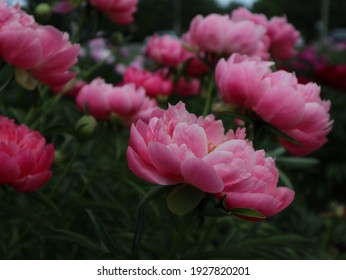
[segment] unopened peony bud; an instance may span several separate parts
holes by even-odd
[[[82,140],[87,140],[91,138],[92,138],[93,135],[97,126],[97,122],[95,118],[92,116],[82,116],[77,122],[75,126],[75,128],[77,132],[77,136]]]
[[[39,21],[43,22],[47,21],[50,17],[52,12],[52,10],[49,4],[45,3],[40,3],[40,4],[36,6],[35,11],[35,16]]]

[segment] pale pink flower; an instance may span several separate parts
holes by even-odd
[[[145,51],[146,56],[160,64],[174,68],[178,66],[182,61],[184,49],[179,39],[168,35],[158,36],[156,33],[154,36],[149,38]]]
[[[137,6],[138,0],[89,0],[90,4],[96,8],[106,13],[111,20],[116,23],[122,25],[124,25],[132,23],[134,19],[133,15],[137,10]]]
[[[265,34],[266,36],[261,40],[267,47],[270,52],[271,56],[275,59],[281,60],[285,60],[293,57],[296,53],[295,47],[300,37],[300,34],[295,28],[292,24],[288,23],[286,17],[274,17],[269,20],[265,15],[253,13],[244,8],[239,8],[231,12],[231,19],[237,22],[247,21],[251,21],[258,26],[262,26],[266,30]],[[261,55],[262,58],[266,58],[264,57]]]
[[[318,149],[327,142],[327,136],[331,130],[333,121],[330,120],[329,111],[331,106],[330,101],[321,100],[320,93],[320,87],[314,83],[309,83],[305,85],[299,85],[298,89],[304,99],[305,105],[303,110],[303,114],[298,123],[293,127],[285,131],[285,133],[299,142],[302,146],[298,146],[284,139],[279,139],[282,145],[292,154],[296,156],[304,156]]]
[[[99,119],[108,119],[112,113],[122,120],[123,120],[124,124],[129,124],[139,119],[141,115],[146,116],[146,113],[141,111],[145,111],[152,110],[157,107],[153,102],[149,102],[149,98],[146,96],[143,88],[136,89],[134,84],[126,84],[122,86],[115,86],[108,84],[101,78],[96,78],[89,84],[82,87],[77,96],[76,101],[79,108],[83,111],[86,107],[89,114]]]
[[[270,46],[270,50],[271,54],[274,59],[282,60],[286,60],[294,56],[296,53],[295,47],[300,37],[300,34],[295,28],[292,24],[288,23],[286,17],[273,17],[269,22],[267,30],[267,34],[271,41]]]
[[[152,72],[154,73],[144,70],[138,69],[134,67],[128,67],[124,75],[124,83],[134,83],[138,87],[143,87],[145,90],[147,95],[151,97],[155,97],[160,95],[165,96],[170,95],[173,90],[173,84],[170,77],[166,78],[166,72],[162,71]]]
[[[51,26],[42,26],[35,23],[34,19],[19,9],[19,6],[9,7],[2,2],[1,5],[0,34],[0,57],[8,63],[17,68],[24,70],[30,75],[51,87],[53,91],[60,91],[76,74],[68,71],[77,62],[77,58],[79,51],[79,45],[72,45],[69,41],[69,37],[67,33],[63,33]]]
[[[225,15],[211,14],[205,17],[198,15],[192,21],[188,33],[183,36],[184,43],[192,49],[208,52],[220,55],[225,54],[229,55],[236,52],[238,53],[252,55],[258,55],[266,52],[267,45],[262,40],[263,37],[266,31],[262,26],[254,24],[253,22],[249,20],[240,22],[232,21],[229,16]]]
[[[221,121],[216,121],[213,115],[199,118],[185,110],[185,104],[181,102],[174,106],[170,105],[168,109],[154,111],[148,123],[140,121],[132,125],[127,156],[129,168],[139,177],[151,183],[162,185],[171,185],[181,183],[189,184],[205,192],[215,194],[218,199],[226,195],[226,206],[230,208],[240,207],[241,198],[245,196],[244,207],[252,208],[260,212],[267,217],[276,214],[288,206],[293,199],[294,192],[284,187],[277,188],[278,174],[273,158],[265,158],[263,150],[255,151],[251,144],[246,140],[244,130],[230,131],[225,135],[223,126]]]
[[[190,96],[197,95],[200,91],[200,84],[199,79],[193,78],[187,78],[183,76],[182,75],[179,80],[174,86],[174,92],[181,96]]]
[[[330,105],[329,101],[322,101],[320,97],[320,88],[311,82],[305,85],[299,84],[295,75],[282,70],[275,72],[271,72],[270,67],[271,63],[258,60],[238,55],[232,55],[226,62],[223,58],[216,67],[215,79],[222,98],[228,104],[235,105],[253,112],[264,121],[290,136],[300,143],[303,146],[298,146],[285,140],[281,139],[280,140],[290,153],[299,156],[308,154],[318,149],[327,141],[326,136],[331,131],[331,123],[329,113]]]
[[[286,187],[277,187],[279,175],[278,171],[275,165],[275,161],[271,157],[266,158],[264,150],[255,151],[252,146],[241,140],[236,140],[225,143],[219,151],[209,155],[209,163],[213,165],[222,178],[225,183],[224,190],[215,196],[220,199],[224,198],[225,206],[231,210],[235,208],[248,208],[256,210],[266,217],[269,217],[277,214],[287,207],[294,200],[294,191]],[[252,220],[257,220],[259,219],[243,217]]]
[[[256,57],[252,58],[236,54],[232,54],[227,61],[225,59],[221,59],[218,63],[215,70],[215,79],[222,98],[225,102],[242,107],[251,108],[256,104],[260,96],[262,96],[268,87],[269,81],[264,79],[267,74],[271,73],[270,67],[273,63],[271,62],[263,61]]]
[[[54,155],[54,148],[52,144],[46,145],[45,139],[44,139],[39,132],[30,130],[26,125],[18,125],[14,123],[14,121],[0,115],[0,159],[1,163],[0,168],[0,184],[6,184],[10,185],[18,191],[23,192],[28,192],[36,190],[48,181],[51,177],[52,173],[49,169],[53,163]]]

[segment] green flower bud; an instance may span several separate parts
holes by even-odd
[[[48,20],[49,20],[50,16],[51,16],[52,10],[49,4],[45,3],[40,3],[40,4],[36,6],[35,11],[35,16],[39,21],[44,22]]]
[[[91,138],[92,138],[97,126],[97,122],[95,118],[92,116],[82,116],[77,122],[75,126],[75,129],[77,133],[78,138],[81,140],[87,140]]]

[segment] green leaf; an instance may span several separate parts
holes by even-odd
[[[265,216],[256,210],[249,208],[233,208],[232,210],[231,208],[231,213],[234,215],[246,216],[247,217],[263,219],[266,218]]]
[[[294,189],[293,185],[291,181],[288,176],[287,176],[285,172],[284,172],[280,169],[278,168],[279,173],[279,177],[283,184],[288,187],[292,189]]]
[[[16,69],[15,72],[15,76],[17,83],[21,85],[24,88],[28,90],[33,90],[35,89],[37,85],[37,81],[30,75],[24,70],[20,69]]]
[[[203,198],[205,194],[200,190],[192,186],[188,185],[182,185],[177,187],[168,195],[167,200],[167,205],[169,210],[175,214],[181,216],[185,215],[195,209],[199,204]]]
[[[85,209],[93,225],[95,231],[100,241],[102,248],[104,248],[106,251],[114,253],[117,251],[116,248],[113,243],[111,238],[108,233],[105,227],[99,218],[94,215],[94,214],[91,210],[87,209]]]
[[[28,193],[26,195],[31,198],[39,202],[43,205],[49,208],[53,212],[60,218],[62,218],[62,215],[59,209],[49,197],[38,191],[34,192]]]
[[[68,241],[75,243],[91,251],[98,252],[98,253],[103,252],[105,252],[104,248],[95,243],[85,236],[78,233],[66,230],[61,230],[57,229],[53,231],[53,233],[49,236],[53,239],[56,239]]]
[[[298,168],[309,168],[315,165],[319,164],[319,159],[315,158],[305,158],[287,157],[277,157],[275,162],[283,165],[287,167]]]
[[[276,128],[267,124],[265,126],[267,130],[280,137],[300,147],[302,146],[302,144],[298,142],[298,141]]]

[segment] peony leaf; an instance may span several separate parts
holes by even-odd
[[[182,185],[177,187],[168,195],[167,200],[167,205],[169,210],[175,214],[182,216],[187,214],[196,208],[204,197],[205,193],[198,189],[192,186],[188,185]]]
[[[315,158],[306,158],[288,157],[283,156],[281,157],[276,157],[276,163],[281,164],[286,167],[297,168],[310,168],[319,163],[319,159]]]
[[[16,69],[15,72],[15,76],[17,83],[21,85],[24,88],[28,90],[33,90],[36,88],[37,82],[29,73],[24,70],[20,69]]]
[[[233,215],[237,215],[249,217],[262,219],[266,218],[265,216],[256,210],[255,209],[247,208],[234,208],[230,210]]]

